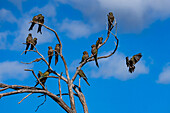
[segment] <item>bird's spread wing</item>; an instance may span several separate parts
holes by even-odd
[[[139,54],[137,54],[132,57],[133,61],[133,64],[135,64],[140,60],[142,56],[140,52]]]

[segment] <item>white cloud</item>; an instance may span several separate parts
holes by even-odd
[[[65,32],[68,37],[74,39],[80,38],[83,37],[88,37],[91,33],[92,26],[89,26],[89,25],[82,22],[83,21],[79,21],[66,19],[58,26],[60,26],[59,29],[61,32]]]
[[[0,9],[0,21],[3,22],[8,22],[12,23],[17,22],[17,20],[15,16],[13,15],[11,11],[4,9]]]
[[[44,15],[46,16],[44,17],[55,17],[56,15],[56,5],[55,7],[56,3],[55,5],[50,3],[41,8],[37,7],[35,7],[28,12],[31,14],[35,14],[36,12],[36,14],[40,13]]]
[[[76,67],[80,66],[79,65],[80,60],[74,60],[70,65],[68,69],[70,70],[68,71],[75,72],[76,71]]]
[[[170,82],[170,66],[166,66],[162,69],[164,70],[160,73],[159,78],[157,81],[157,83],[165,84],[169,84]]]
[[[15,30],[14,36],[17,38],[15,38],[13,43],[10,48],[12,50],[20,50],[21,48],[25,48],[25,45],[21,44],[26,42],[26,39],[29,33],[32,33],[33,39],[34,37],[38,38],[37,43],[40,44],[46,43],[48,42],[52,42],[54,37],[53,33],[48,30],[46,30],[43,26],[42,29],[42,34],[38,33],[37,34],[38,26],[39,25],[35,25],[32,31],[28,31],[29,28],[31,24],[29,24],[31,16],[25,16],[27,17],[20,18],[18,24],[18,28],[19,28],[16,32]]]
[[[6,62],[1,62],[0,65],[0,71],[1,69],[0,74],[0,81],[3,81],[9,79],[16,79],[21,80],[25,79],[28,75],[28,73],[24,71],[24,69],[29,68],[31,67],[26,65],[25,65],[18,62],[19,61],[15,61],[9,62],[11,61],[4,61]]]
[[[118,26],[119,31],[126,33],[136,33],[140,32],[145,28],[146,28],[151,24],[157,20],[162,19],[166,19],[170,17],[170,6],[169,8],[170,1],[168,0],[162,0],[164,1],[158,0],[111,0],[85,0],[87,1],[79,0],[73,0],[61,2],[61,0],[55,0],[62,3],[69,4],[74,8],[80,10],[89,22],[97,24],[98,26],[96,30],[101,30],[102,27],[100,26],[105,26],[105,24],[107,20],[106,14],[110,11],[112,11],[116,17],[118,24],[119,28]]]
[[[21,11],[22,11],[22,2],[25,2],[27,0],[7,0],[12,3]]]
[[[52,42],[54,37],[55,37],[54,33],[52,31],[48,30],[44,27],[42,25],[42,34],[38,33],[37,34],[38,26],[39,25],[35,25],[32,31],[28,31],[28,30],[31,25],[31,22],[29,25],[29,23],[35,15],[36,14],[42,13],[45,17],[47,17],[52,18],[53,21],[51,22],[50,21],[46,18],[45,19],[45,23],[49,23],[48,22],[52,23],[53,22],[56,20],[54,19],[56,15],[55,7],[53,5],[49,4],[45,5],[44,7],[40,8],[36,7],[31,10],[28,12],[24,14],[23,15],[21,18],[19,18],[17,22],[18,26],[18,30],[17,30],[13,33],[16,38],[15,38],[13,43],[10,48],[12,50],[18,50],[22,48],[25,48],[25,45],[21,44],[24,43],[26,41],[26,37],[27,37],[29,33],[32,33],[33,39],[34,37],[38,38],[37,43],[40,44],[51,42]]]
[[[9,48],[9,44],[7,40],[7,36],[12,34],[8,31],[5,32],[0,32],[0,49],[7,49],[8,46]]]
[[[94,67],[89,74],[90,75],[95,78],[101,77],[104,78],[114,77],[120,80],[126,80],[136,78],[138,75],[143,74],[148,74],[149,72],[149,68],[145,65],[145,61],[141,59],[142,60],[138,62],[135,66],[136,67],[134,72],[132,74],[128,72],[128,67],[127,69],[125,58],[126,56],[124,54],[120,53],[117,53],[115,54],[109,58],[97,61],[99,62],[99,66],[100,66],[98,70],[94,70]],[[93,63],[93,68],[95,65],[95,63]]]

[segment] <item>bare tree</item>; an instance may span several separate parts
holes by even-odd
[[[35,60],[28,63],[22,62],[22,63],[26,64],[30,64],[36,62],[43,61],[48,67],[48,71],[49,69],[51,74],[52,73],[56,76],[50,76],[50,75],[45,77],[46,79],[48,78],[52,78],[58,80],[59,92],[57,95],[52,93],[48,90],[47,90],[44,85],[40,80],[38,75],[38,78],[36,74],[35,74],[33,69],[25,69],[25,71],[29,71],[32,72],[32,73],[37,80],[37,84],[38,83],[43,87],[41,88],[34,87],[19,85],[9,85],[1,83],[0,84],[0,92],[5,91],[7,92],[3,93],[0,93],[0,98],[11,95],[23,93],[28,93],[28,95],[23,98],[19,103],[20,103],[30,95],[35,93],[39,93],[43,94],[40,96],[48,96],[50,97],[62,107],[66,112],[71,113],[76,113],[75,101],[74,97],[79,98],[80,101],[82,105],[84,112],[84,113],[88,113],[88,109],[84,94],[82,92],[80,85],[80,80],[81,76],[79,79],[79,86],[73,83],[74,82],[82,67],[89,62],[94,61],[95,61],[95,55],[97,54],[92,54],[81,62],[72,78],[70,78],[68,67],[67,63],[64,57],[62,52],[63,48],[63,46],[58,35],[56,31],[45,25],[43,23],[31,21],[31,23],[37,24],[40,26],[42,26],[51,31],[54,33],[59,43],[60,47],[60,48],[59,52],[55,50],[53,51],[55,52],[60,56],[64,65],[66,77],[62,76],[62,73],[64,72],[59,73],[53,70],[49,63],[45,58],[37,49],[34,43],[33,42],[29,42],[34,46],[35,50],[25,50],[22,54],[26,51],[32,51],[36,53],[40,56],[40,58],[36,58]],[[110,19],[108,14],[108,21],[109,27],[107,31],[107,36],[103,42],[101,41],[95,46],[97,50],[97,51],[107,42],[110,35],[114,36],[116,40],[115,44],[115,48],[112,53],[97,57],[97,60],[110,57],[115,53],[118,47],[119,40],[118,39],[116,35],[111,32],[114,26],[116,26],[116,30],[115,33],[117,33],[117,25],[115,17],[114,19],[114,25],[111,17]],[[67,85],[68,89],[68,93],[62,93],[61,89],[61,85],[60,81],[63,80]],[[68,95],[70,101],[70,105],[67,105],[65,101],[62,98],[63,95]],[[9,93],[7,90],[9,89],[13,89],[13,91],[10,90]],[[40,105],[42,105],[45,103],[46,99],[45,97],[45,101]],[[38,107],[37,110],[39,107],[38,105]]]

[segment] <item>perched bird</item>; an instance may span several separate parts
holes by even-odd
[[[40,23],[38,29],[37,32],[38,33],[39,31],[42,35],[41,29],[42,25],[40,25],[40,24],[44,24],[44,16],[42,14],[39,14],[38,18],[39,16],[39,21],[38,22]]]
[[[58,60],[58,55],[60,52],[60,44],[56,44],[55,51],[55,66],[57,64]]]
[[[99,44],[102,44],[103,38],[101,37],[100,36],[96,42],[96,48],[98,48]]]
[[[33,50],[34,49],[34,45],[35,47],[37,43],[37,38],[34,38],[31,43],[32,43],[31,46],[30,50]]]
[[[50,73],[49,68],[47,71],[43,73],[40,71],[39,70],[38,77],[38,78],[43,85],[44,85],[47,79],[47,75],[48,77]],[[34,87],[35,87],[39,84],[38,80],[36,84]]]
[[[25,54],[26,54],[32,40],[32,35],[33,34],[29,33],[27,38],[26,39],[26,45]]]
[[[90,85],[87,80],[87,78],[84,72],[80,69],[78,73],[78,75],[84,79],[89,86],[90,86]]]
[[[30,25],[29,31],[32,30],[35,24],[38,23],[39,19],[39,17],[41,14],[34,16],[32,20],[31,27]]]
[[[126,56],[126,64],[128,68],[129,66],[129,71],[130,73],[134,72],[135,68],[135,66],[134,65],[140,60],[142,56],[141,53],[139,53],[135,55],[129,60],[128,56],[127,58]]]
[[[112,12],[109,12],[108,16],[107,14],[108,18],[108,30],[112,31],[111,30],[112,28],[111,27],[114,20],[115,19]]]
[[[53,50],[51,46],[49,46],[48,49],[49,49],[48,52],[49,62],[49,66],[51,64],[51,60],[53,55]]]
[[[85,51],[84,50],[81,62],[79,64],[81,63],[89,57],[88,53],[89,52]]]
[[[91,52],[94,56],[95,62],[97,67],[99,67],[97,60],[97,55],[98,51],[96,47],[97,46],[93,44],[91,47],[91,49],[92,47]]]

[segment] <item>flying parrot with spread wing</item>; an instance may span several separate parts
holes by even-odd
[[[135,68],[135,66],[134,65],[140,60],[142,56],[141,53],[139,53],[135,55],[129,60],[128,56],[127,58],[126,56],[126,64],[128,68],[129,66],[129,71],[130,73],[134,72]]]

